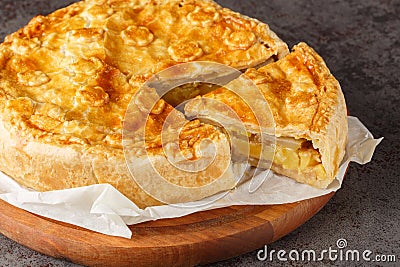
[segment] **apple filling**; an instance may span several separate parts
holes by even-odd
[[[245,160],[248,156],[249,163],[253,166],[264,168],[275,167],[277,166],[291,172],[304,173],[316,173],[319,178],[323,180],[326,176],[326,172],[321,162],[321,156],[318,150],[314,148],[311,142],[305,139],[298,139],[282,137],[277,137],[275,143],[271,137],[271,139],[263,142],[260,141],[260,135],[247,133],[247,139],[243,134],[239,134],[235,133],[231,138],[233,146],[232,149],[233,158],[236,160]]]

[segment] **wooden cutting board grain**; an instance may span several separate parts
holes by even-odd
[[[316,214],[329,200],[334,195],[331,194],[291,204],[260,206],[236,206],[197,213],[176,219],[166,219],[129,226],[133,233],[132,239],[113,237],[97,233],[75,226],[42,217],[17,208],[0,200],[0,232],[6,236],[25,246],[42,253],[57,258],[66,259],[75,263],[90,266],[189,266],[214,262],[230,258],[256,249],[273,242],[291,232]]]

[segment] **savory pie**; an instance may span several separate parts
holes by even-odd
[[[326,188],[334,179],[344,155],[347,138],[347,117],[345,101],[339,83],[332,75],[321,57],[305,43],[301,43],[294,47],[293,52],[278,61],[257,69],[249,68],[243,75],[254,82],[263,95],[271,111],[272,116],[271,125],[259,125],[256,114],[268,114],[263,105],[254,104],[250,106],[241,96],[246,95],[246,88],[241,88],[242,84],[235,80],[225,86],[190,101],[185,107],[186,114],[208,120],[213,119],[227,126],[233,134],[229,137],[235,141],[237,154],[245,154],[255,166],[272,166],[272,170],[279,173],[319,188]],[[228,108],[212,103],[223,103],[234,111],[240,118],[245,127],[245,131],[237,129],[238,124],[231,115],[227,113]],[[261,149],[263,139],[266,147],[273,145],[274,149]],[[268,138],[261,138],[262,132]],[[268,144],[268,140],[272,140],[272,144]]]
[[[21,184],[40,191],[70,188],[100,183],[110,183],[141,207],[160,204],[158,200],[146,193],[132,178],[126,164],[122,143],[122,136],[125,114],[132,99],[146,80],[159,71],[183,62],[200,61],[218,62],[240,70],[267,64],[284,57],[288,52],[287,46],[265,24],[221,7],[209,0],[87,0],[70,5],[47,16],[38,16],[31,20],[27,26],[6,37],[0,46],[0,169]],[[231,188],[234,184],[231,177],[229,145],[226,136],[216,127],[197,121],[187,122],[181,130],[178,142],[183,154],[195,157],[204,138],[214,140],[221,148],[214,165],[191,176],[165,166],[167,157],[160,141],[160,126],[173,110],[172,106],[161,99],[150,111],[146,125],[147,133],[143,141],[147,153],[166,175],[169,182],[186,187],[199,188],[190,194],[168,191],[164,193],[170,202],[178,202],[194,200]],[[134,150],[139,160],[144,155],[142,150]],[[214,181],[216,185],[209,187],[202,187]],[[226,175],[221,179],[217,179],[223,170]],[[137,130],[134,125],[127,125],[133,131]]]

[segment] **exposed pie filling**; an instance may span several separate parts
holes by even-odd
[[[313,148],[312,142],[303,138],[298,139],[287,137],[273,137],[263,136],[267,139],[263,146],[260,134],[253,134],[249,132],[243,132],[232,130],[233,136],[229,136],[231,140],[233,156],[234,160],[248,160],[251,165],[263,168],[269,168],[271,164],[278,165],[283,168],[288,170],[300,172],[312,172],[317,173],[319,178],[323,180],[326,176],[325,170],[321,162],[321,156],[318,150]],[[214,91],[219,93],[220,86],[206,83],[190,83],[175,88],[166,94],[163,99],[174,106],[178,105],[182,102],[200,96],[205,95]],[[212,121],[203,119],[204,122],[211,124],[216,124]],[[216,126],[226,133],[228,132],[222,128],[221,124]]]
[[[198,96],[204,95],[220,87],[221,86],[217,85],[206,83],[197,82],[195,83],[185,84],[176,88],[173,89],[163,96],[163,99],[170,104],[175,107],[184,102]]]
[[[251,165],[260,167],[269,168],[271,163],[280,166],[284,169],[301,172],[307,172],[312,171],[318,173],[318,177],[325,178],[326,176],[325,170],[321,162],[321,156],[318,150],[314,149],[311,142],[304,139],[300,139],[277,137],[273,143],[267,141],[263,145],[260,141],[260,136],[248,133],[248,136],[244,136],[235,132],[234,135],[231,139],[235,145],[234,154],[233,156],[238,159],[244,159],[248,156]]]

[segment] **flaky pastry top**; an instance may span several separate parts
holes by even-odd
[[[272,134],[279,136],[288,136],[299,138],[311,139],[311,133],[325,133],[327,125],[337,108],[340,100],[341,90],[338,82],[331,74],[321,57],[310,47],[304,43],[300,43],[293,48],[293,52],[277,62],[272,63],[258,69],[250,68],[243,74],[248,78],[258,87],[267,102],[273,117],[274,122]],[[241,121],[249,126],[258,124],[256,113],[268,113],[268,111],[262,110],[257,110],[257,107],[249,107],[248,103],[230,89],[229,83],[226,87],[222,87],[207,94],[202,98],[207,98],[214,99],[225,104],[234,110],[236,114],[240,117]],[[200,97],[185,107],[189,114],[199,109]]]
[[[202,60],[218,62],[240,69],[255,66],[274,57],[278,58],[286,53],[287,48],[266,25],[219,6],[211,1],[186,0],[181,1],[173,0],[87,0],[70,5],[47,16],[38,16],[31,20],[27,26],[6,37],[5,42],[0,45],[0,114],[10,127],[16,129],[22,139],[33,138],[40,141],[61,144],[104,145],[108,147],[121,148],[122,130],[126,109],[132,97],[142,84],[155,73],[168,67],[184,62]],[[162,121],[162,110],[150,116],[150,124]],[[167,103],[165,106],[167,114],[170,107]]]

